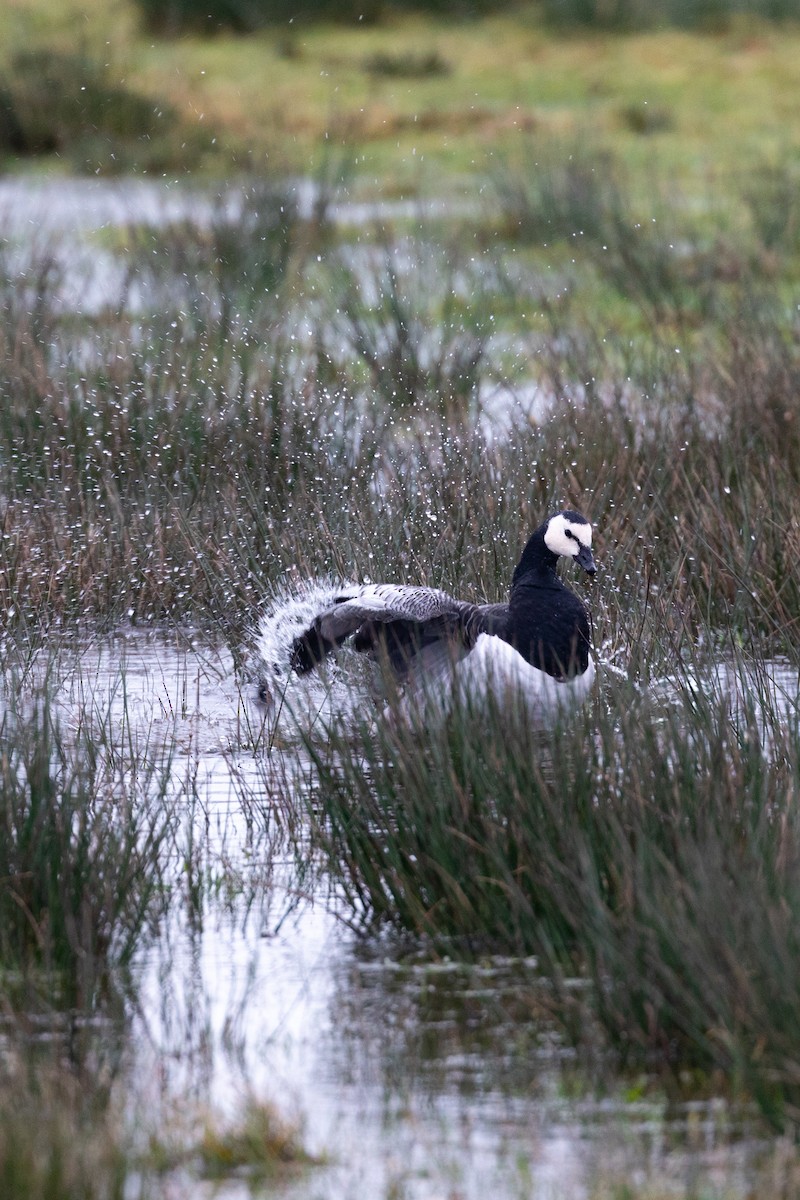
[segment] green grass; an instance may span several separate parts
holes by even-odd
[[[8,56],[35,45],[84,54],[109,68],[110,76],[162,106],[167,100],[182,117],[181,135],[172,137],[175,169],[182,170],[187,159],[181,143],[207,132],[216,137],[220,168],[228,171],[232,152],[241,166],[285,166],[305,172],[324,146],[346,145],[357,160],[357,176],[370,190],[442,190],[442,172],[452,181],[471,180],[517,146],[521,133],[532,131],[542,141],[580,136],[609,143],[638,173],[657,156],[671,176],[694,188],[713,176],[773,154],[797,153],[800,131],[793,97],[798,87],[798,27],[751,21],[734,23],[721,33],[670,30],[625,36],[593,32],[562,37],[549,32],[535,5],[470,21],[397,14],[375,26],[309,25],[268,30],[246,38],[230,35],[160,39],[140,30],[132,3],[75,5],[74,0],[23,0],[0,14],[0,43]],[[449,70],[408,77],[370,69],[376,61],[416,63],[434,54]]]

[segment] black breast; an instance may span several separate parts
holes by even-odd
[[[555,577],[543,584],[528,581],[519,584],[513,589],[509,609],[509,624],[506,638],[531,665],[557,678],[570,677],[585,671],[589,661],[590,629],[586,609],[578,597]]]

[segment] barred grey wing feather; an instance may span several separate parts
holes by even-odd
[[[384,654],[398,677],[405,678],[424,662],[449,659],[451,663],[470,649],[480,630],[479,610],[473,605],[459,601],[442,590],[401,585],[377,584],[354,589],[335,596],[333,604],[317,616],[310,627],[294,641],[291,660],[293,669],[301,674],[311,671],[339,646],[350,639],[355,650],[377,658]]]
[[[365,621],[387,623],[402,619],[423,623],[440,616],[455,614],[472,607],[461,602],[441,590],[401,585],[379,585],[366,586],[335,598],[333,607],[318,616],[318,630],[323,638],[335,643],[355,632]]]

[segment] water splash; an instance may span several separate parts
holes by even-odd
[[[368,689],[364,666],[354,654],[330,659],[308,675],[298,676],[292,669],[290,663],[293,644],[296,638],[307,629],[319,612],[332,605],[336,596],[354,585],[339,578],[329,577],[284,583],[275,589],[259,619],[254,639],[251,675],[254,701],[279,726],[282,733],[306,729],[316,723],[327,725],[335,721],[355,719],[363,709],[364,696]]]

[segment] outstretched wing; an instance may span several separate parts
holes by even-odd
[[[423,666],[426,671],[436,667],[441,660],[447,659],[451,662],[469,651],[481,630],[480,611],[476,606],[459,601],[441,590],[400,585],[378,584],[354,589],[335,596],[333,604],[318,615],[307,629],[294,640],[291,656],[291,666],[299,675],[311,671],[334,649],[350,639],[355,650],[377,658],[385,657],[398,678],[405,678],[413,667]]]

